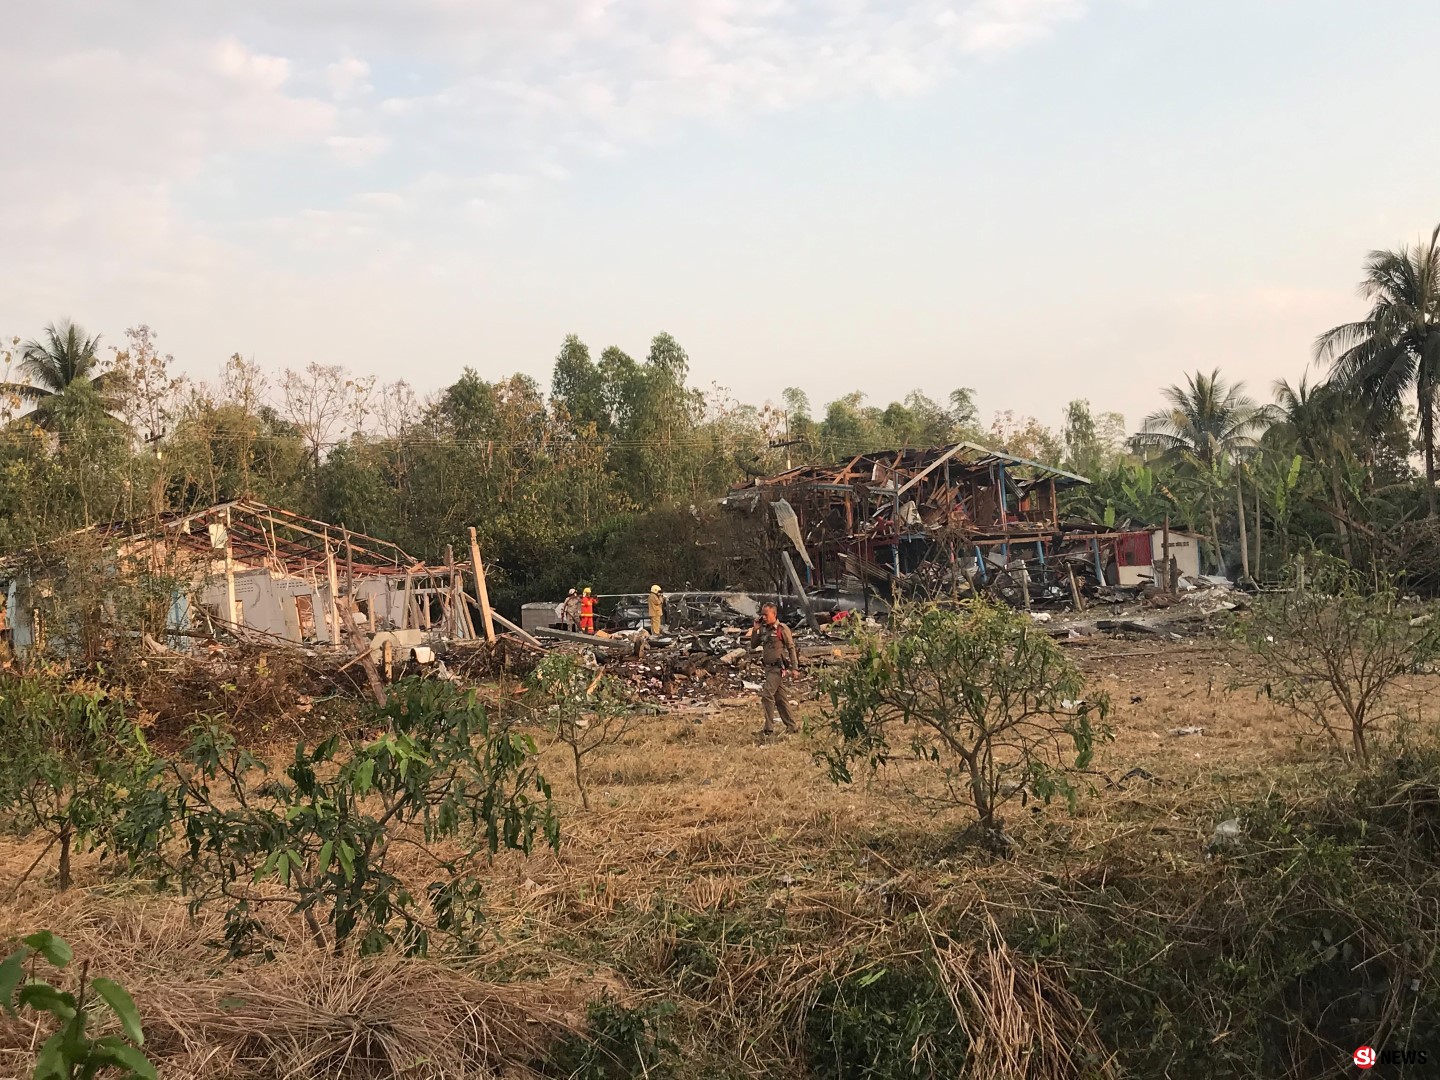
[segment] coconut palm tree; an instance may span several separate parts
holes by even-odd
[[[1327,383],[1312,385],[1303,375],[1297,386],[1285,380],[1276,380],[1273,390],[1276,401],[1275,421],[1266,434],[1267,445],[1289,453],[1297,453],[1325,476],[1332,505],[1325,510],[1334,522],[1347,562],[1353,557],[1342,478],[1345,466],[1355,455],[1355,438],[1365,424],[1365,405],[1343,387]]]
[[[1186,377],[1187,386],[1172,385],[1162,392],[1169,406],[1144,418],[1142,430],[1131,438],[1135,451],[1153,453],[1182,472],[1190,472],[1205,482],[1207,507],[1217,561],[1222,563],[1216,496],[1227,468],[1237,463],[1258,445],[1258,436],[1271,420],[1269,410],[1258,406],[1244,392],[1244,383],[1227,384],[1217,368],[1208,375],[1201,372]],[[1242,564],[1248,576],[1248,547],[1242,510],[1239,520]],[[1241,499],[1239,472],[1236,472],[1237,502]]]
[[[1429,517],[1436,517],[1435,430],[1436,389],[1440,382],[1440,225],[1427,241],[1395,250],[1379,250],[1369,253],[1359,293],[1372,306],[1364,319],[1332,328],[1317,339],[1314,350],[1318,359],[1331,363],[1333,378],[1340,384],[1358,392],[1370,408],[1372,419],[1383,419],[1397,412],[1406,393],[1413,388],[1416,398],[1426,474]]]
[[[53,433],[64,426],[67,418],[79,412],[97,412],[106,417],[118,407],[111,374],[101,371],[100,337],[88,337],[83,329],[67,319],[46,327],[43,340],[31,340],[21,345],[18,371],[26,382],[0,384],[0,392],[11,393],[33,407],[22,419]]]

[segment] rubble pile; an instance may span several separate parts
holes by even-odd
[[[1111,589],[1096,598],[1103,607],[1103,614],[1093,610],[1087,615],[1078,614],[1056,617],[1049,613],[1033,612],[1032,618],[1045,624],[1051,636],[1071,641],[1091,637],[1097,634],[1174,639],[1205,636],[1217,630],[1223,617],[1229,613],[1247,610],[1252,598],[1223,577],[1181,578],[1179,591],[1171,593],[1147,585],[1128,589]]]
[[[758,655],[741,645],[745,627],[722,623],[702,631],[676,632],[654,638],[643,630],[601,632],[588,640],[573,640],[581,635],[566,635],[549,646],[583,655],[588,663],[617,679],[638,703],[650,703],[659,706],[702,706],[758,690],[762,675]],[[795,630],[797,647],[805,669],[818,667],[854,656],[854,649],[846,644],[839,627],[829,626],[817,632],[803,627]]]

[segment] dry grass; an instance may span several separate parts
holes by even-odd
[[[988,942],[979,949],[953,942],[935,942],[936,965],[948,996],[970,1043],[974,1075],[1001,1080],[1062,1080],[1083,1075],[1101,1078],[1115,1075],[1107,1054],[1090,1026],[1088,1013],[1057,977],[1034,962],[1015,957],[992,920]]]
[[[612,987],[596,979],[535,980],[524,983],[495,983],[478,978],[461,967],[414,959],[337,957],[314,949],[301,933],[282,941],[280,958],[266,963],[223,965],[213,946],[223,927],[214,916],[192,921],[173,898],[77,891],[39,903],[24,913],[24,925],[10,922],[19,912],[7,912],[2,936],[11,937],[39,924],[58,931],[91,966],[91,971],[120,977],[143,1007],[148,1053],[164,1065],[164,1075],[182,1080],[219,1077],[289,1080],[327,1077],[366,1080],[400,1076],[422,1080],[534,1075],[528,1065],[542,1061],[556,1040],[581,1031],[585,1001]],[[21,1076],[36,1039],[35,1028],[23,1019],[0,1024],[0,1076]]]
[[[337,960],[315,953],[298,931],[280,925],[281,957],[268,966],[228,966],[205,942],[219,936],[214,921],[189,922],[181,900],[110,882],[93,858],[76,863],[80,888],[58,899],[47,866],[13,896],[0,890],[0,937],[49,926],[70,939],[95,972],[118,978],[133,990],[169,1076],[378,1078],[524,1075],[548,1044],[580,1023],[583,1002],[608,988],[631,1002],[661,995],[679,1006],[676,1030],[688,1076],[722,1068],[747,1076],[805,1075],[805,1016],[826,984],[868,961],[915,959],[933,964],[971,1043],[987,1048],[986,1077],[1080,1077],[1079,1056],[1089,1054],[1091,1075],[1108,1075],[1090,1017],[1053,972],[1013,953],[989,927],[1026,910],[1049,891],[1083,889],[1155,869],[1204,874],[1203,843],[1228,806],[1273,786],[1302,787],[1311,761],[1292,722],[1252,695],[1225,691],[1231,679],[1219,652],[1180,645],[1158,652],[1120,644],[1075,651],[1089,675],[1114,698],[1117,739],[1098,756],[1093,791],[1073,818],[1060,807],[1006,811],[1021,856],[999,863],[949,843],[965,814],[922,815],[880,781],[836,789],[814,762],[813,736],[757,742],[758,704],[652,718],[592,758],[590,812],[580,809],[563,744],[544,751],[562,814],[562,849],[497,858],[488,890],[488,934],[459,968],[430,962]],[[0,1029],[0,1075],[11,1075],[26,1055],[31,1033],[13,1025]],[[24,841],[2,840],[0,873],[28,864],[38,850]],[[968,944],[928,930],[940,920],[980,928]],[[1151,776],[1115,786],[1110,782],[1138,766]],[[1203,725],[1204,736],[1175,737],[1171,728]]]

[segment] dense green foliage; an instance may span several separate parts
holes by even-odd
[[[932,1077],[961,1075],[970,1051],[969,1039],[934,969],[913,961],[907,964],[870,964],[825,984],[809,1014],[806,1032],[810,1064],[817,1077],[827,1080],[925,1080]]]
[[[676,1075],[673,1066],[675,1046],[663,1033],[674,1007],[662,1002],[629,1008],[607,995],[587,1005],[585,1036],[564,1040],[551,1051],[543,1074],[566,1080],[666,1080]]]
[[[983,425],[971,390],[956,389],[940,402],[917,390],[885,406],[845,393],[816,409],[802,388],[785,388],[777,404],[747,405],[690,384],[690,356],[670,334],[658,333],[641,359],[611,345],[595,356],[579,337],[567,336],[554,360],[548,391],[529,375],[495,375],[467,367],[453,383],[422,401],[404,381],[384,386],[336,365],[315,364],[271,378],[254,363],[232,355],[213,385],[174,376],[149,327],[132,328],[113,355],[68,322],[0,355],[0,421],[0,553],[38,547],[75,527],[250,496],[393,541],[421,559],[442,564],[447,544],[463,552],[466,527],[474,525],[495,572],[491,595],[503,608],[583,582],[607,592],[641,589],[662,576],[670,587],[765,586],[768,568],[714,520],[713,502],[736,484],[804,462],[832,461],[869,450],[969,440],[1076,471],[1095,483],[1066,493],[1066,514],[1112,525],[1171,523],[1205,537],[1205,566],[1277,581],[1296,553],[1319,550],[1362,563],[1397,555],[1377,537],[1434,509],[1433,485],[1416,476],[1410,454],[1433,447],[1434,372],[1440,352],[1440,247],[1431,244],[1372,254],[1364,272],[1368,317],[1322,335],[1316,353],[1333,368],[1328,384],[1279,382],[1273,406],[1260,404],[1216,369],[1161,390],[1166,403],[1128,437],[1123,417],[1075,399],[1056,428],[1003,410]]]

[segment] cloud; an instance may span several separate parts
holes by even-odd
[[[217,43],[212,53],[214,67],[221,74],[239,84],[273,91],[281,88],[289,77],[290,66],[287,59],[253,53],[237,40],[230,38]]]
[[[176,192],[197,179],[214,160],[300,145],[326,135],[337,121],[334,105],[290,91],[292,68],[286,59],[247,47],[233,37],[219,36],[205,42],[163,38],[137,50],[48,36],[43,27],[27,27],[0,44],[0,112],[7,117],[7,142],[16,149],[0,172],[0,224],[10,256],[0,266],[0,289],[11,306],[64,311],[121,283],[193,290],[223,258],[204,221],[182,212]]]
[[[538,192],[581,172],[596,158],[613,158],[695,124],[729,123],[828,101],[924,94],[962,66],[1019,49],[1084,14],[1085,0],[494,0],[351,0],[251,0],[242,10],[181,0],[68,0],[62,5],[33,5],[12,20],[0,45],[0,106],[13,152],[0,176],[0,227],[8,240],[0,296],[30,321],[114,292],[160,284],[184,294],[225,290],[283,269],[273,264],[277,223],[288,223],[303,246],[396,254],[422,248],[406,230],[427,226],[449,238],[456,222],[488,228],[507,221]]]
[[[368,94],[373,88],[369,82],[370,68],[367,63],[354,57],[346,57],[327,66],[325,70],[326,79],[333,95],[338,100],[348,100]]]
[[[327,146],[341,162],[347,165],[356,166],[366,164],[384,152],[390,145],[389,138],[376,134],[366,135],[330,135],[325,140]]]
[[[391,191],[374,191],[359,193],[351,198],[350,203],[358,209],[389,213],[403,212],[412,208],[412,202],[406,195]]]
[[[456,124],[484,121],[481,138],[502,133],[516,141],[549,140],[553,145],[622,147],[696,120],[717,120],[797,108],[815,102],[864,96],[897,97],[927,92],[968,59],[995,58],[1032,42],[1085,14],[1084,0],[664,0],[636,0],[622,5],[591,0],[537,0],[500,9],[485,3],[452,10],[445,4],[422,5],[422,16],[407,30],[451,77],[418,93],[389,95],[380,106],[381,114],[394,120]]]

